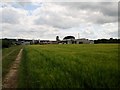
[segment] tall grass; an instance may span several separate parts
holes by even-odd
[[[19,87],[22,88],[115,88],[119,86],[118,83],[120,81],[119,77],[118,68],[118,45],[113,44],[109,45],[100,44],[98,45],[91,44],[86,45],[82,44],[80,45],[37,45],[27,46],[24,48],[22,60],[20,67],[19,78]]]

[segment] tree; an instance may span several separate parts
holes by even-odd
[[[75,39],[75,37],[73,36],[67,36],[62,39]]]
[[[56,36],[56,41],[60,41],[59,36]]]
[[[3,39],[2,42],[2,48],[7,48],[11,46],[12,44],[9,40],[5,39]]]

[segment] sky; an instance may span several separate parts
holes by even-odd
[[[59,36],[61,40],[66,36],[71,35],[69,36],[74,36],[76,39],[81,38],[86,38],[92,40],[100,39],[105,38],[109,39],[110,38],[118,38],[118,3],[116,2],[3,2],[1,3],[0,4],[0,26],[2,27],[0,30],[0,35],[2,35],[2,38],[16,38],[14,39],[20,38],[31,39],[50,40],[55,40],[57,35],[58,36]],[[79,36],[78,38],[78,34],[79,32]]]

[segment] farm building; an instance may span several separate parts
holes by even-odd
[[[67,36],[62,39],[64,40],[60,40],[59,37],[60,36],[57,36],[55,41],[49,40],[39,40],[41,39],[36,40],[32,39],[34,40],[20,39],[16,39],[12,40],[11,38],[12,43],[16,45],[24,45],[37,44],[42,44],[40,45],[45,44],[94,44],[94,41],[93,40],[89,40],[84,38],[79,39],[75,39],[75,37],[73,36]]]
[[[58,44],[58,42],[56,41],[44,40],[39,40],[39,44]]]
[[[67,36],[65,37],[64,37],[62,41],[58,42],[64,44],[94,44],[94,41],[93,40],[89,40],[84,38],[79,39],[75,39],[75,37],[73,36]]]

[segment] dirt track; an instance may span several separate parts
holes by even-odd
[[[5,88],[17,88],[18,74],[18,70],[21,58],[23,49],[22,48],[17,56],[16,60],[14,61],[8,73],[5,77],[2,84],[3,86],[2,85],[3,90]]]

